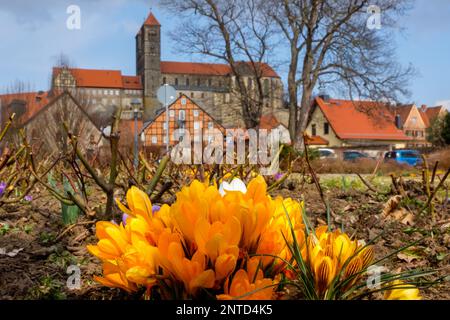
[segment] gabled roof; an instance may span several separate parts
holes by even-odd
[[[24,122],[23,121],[22,126],[25,126],[36,118],[40,114],[52,106],[60,100],[66,96],[70,98],[73,102],[80,110],[93,124],[96,128],[100,131],[100,130],[89,114],[84,109],[77,100],[73,96],[70,92],[66,91],[65,91],[54,95],[42,108],[33,114],[32,113],[31,117]]]
[[[161,26],[161,25],[151,11],[144,23],[144,25],[151,26]]]
[[[29,92],[25,93],[20,93],[0,95],[0,97],[2,108],[4,108],[10,105],[15,102],[23,102],[25,105],[25,113],[20,116],[20,118],[16,117],[17,121],[21,124],[23,124],[30,120],[37,113],[42,109],[50,102],[51,98],[49,95],[49,92]]]
[[[419,109],[419,112],[422,119],[424,123],[427,128],[430,126],[430,121],[428,116],[426,112],[421,109]]]
[[[98,88],[127,89],[142,89],[142,85],[138,76],[122,76],[121,70],[105,70],[91,69],[69,68],[70,72],[75,79],[77,87],[90,88]],[[57,75],[64,69],[56,67],[53,70],[53,77],[59,76]]]
[[[269,130],[277,127],[281,124],[280,123],[273,114],[271,114],[261,115],[259,127],[261,129],[265,129]]]
[[[446,109],[442,106],[439,106],[435,107],[428,107],[426,110],[426,114],[429,120],[429,123],[433,122],[439,115],[439,114],[445,110]]]
[[[225,130],[225,129],[218,121],[196,102],[184,94],[181,94],[174,102],[167,107],[168,111],[169,110],[178,103],[181,99],[185,98],[193,104],[212,119],[215,124],[223,130]],[[166,108],[162,108],[153,118],[152,120],[145,122],[143,126],[142,131],[143,132],[151,125],[162,115],[166,112]]]
[[[414,105],[412,103],[411,105],[407,105],[397,106],[394,108],[394,114],[400,116],[400,123],[402,127],[403,127],[411,112],[411,111],[414,107]]]
[[[161,74],[183,74],[198,75],[227,76],[232,73],[231,67],[227,64],[205,63],[181,62],[165,61],[161,61]],[[268,77],[279,78],[279,76],[269,65],[265,63],[258,64],[261,69],[261,73],[263,77]],[[252,68],[250,62],[241,63],[246,66],[246,69]]]
[[[395,125],[394,117],[389,110],[387,105],[378,102],[364,101],[355,101],[331,99],[326,101],[318,97],[314,105],[320,108],[335,133],[340,139],[349,140],[397,140],[402,141],[411,140],[411,138],[406,136],[402,130],[398,129]]]

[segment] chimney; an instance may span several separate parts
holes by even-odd
[[[398,113],[395,117],[395,124],[397,128],[401,130],[402,129],[401,126],[401,117]]]
[[[326,102],[328,102],[330,99],[331,98],[328,94],[324,93],[320,93],[318,96],[319,98]]]

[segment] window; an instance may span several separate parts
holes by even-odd
[[[162,80],[163,84],[167,84],[167,80],[166,77],[163,77],[163,82]]]
[[[190,94],[191,98],[194,98],[194,92],[191,92],[191,96]]]
[[[169,117],[174,118],[175,116],[175,111],[174,110],[170,110],[169,113]]]
[[[167,144],[167,137],[165,134],[163,138],[163,143],[166,144]]]
[[[411,122],[412,124],[416,124],[417,122],[417,116],[416,118],[415,116],[411,118]]]
[[[179,120],[185,120],[185,110],[181,109],[180,111],[179,109]]]
[[[253,88],[253,79],[252,78],[248,78],[248,88],[251,89]]]
[[[167,130],[167,122],[164,122],[163,125],[163,129],[166,130]]]
[[[205,97],[205,93],[202,93],[201,96],[202,99],[206,98]]]
[[[227,93],[225,95],[225,103],[230,103],[230,95],[231,94]]]
[[[208,86],[211,87],[212,87],[212,79],[209,79],[208,82]]]
[[[214,128],[214,123],[212,122],[208,122],[208,129],[210,130]]]
[[[158,141],[157,137],[158,136],[152,136],[152,144],[157,144],[157,139]]]
[[[189,86],[190,84],[190,79],[188,78],[186,78],[186,86]]]
[[[200,123],[198,122],[194,122],[194,130],[199,130],[200,128]]]
[[[178,78],[175,78],[175,86],[178,86]]]
[[[186,98],[182,98],[184,99],[181,99],[181,103],[182,105],[186,105],[187,103]]]
[[[328,135],[329,133],[329,123],[324,123],[324,135]]]
[[[116,96],[119,96],[120,95],[120,91],[118,90],[115,91]]]
[[[96,99],[92,99],[92,104],[96,104],[97,102],[97,100]]]
[[[316,124],[312,124],[311,133],[312,136],[316,136],[317,135],[316,128]]]
[[[270,86],[269,79],[265,79],[264,82],[264,95],[268,96],[269,95],[269,91],[270,87],[269,89]]]
[[[199,115],[199,111],[197,110],[193,110],[193,115],[194,117],[198,117]]]
[[[199,79],[201,78],[197,79],[197,86],[199,87],[201,84],[201,79]]]

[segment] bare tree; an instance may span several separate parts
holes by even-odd
[[[403,14],[411,5],[411,0],[380,0],[376,1],[362,0],[275,0],[266,2],[266,12],[276,21],[289,49],[290,58],[288,76],[289,110],[290,108],[289,129],[292,140],[301,146],[303,139],[302,133],[306,128],[314,90],[318,87],[329,91],[342,93],[351,98],[391,101],[397,101],[399,96],[408,96],[407,81],[414,72],[411,66],[403,69],[395,60],[392,32],[397,18]],[[376,13],[379,9],[381,16],[381,29],[368,27],[367,22],[370,17],[372,8]]]
[[[161,0],[162,6],[184,16],[182,24],[172,36],[175,41],[189,53],[205,55],[228,64],[235,79],[235,83],[230,85],[236,89],[237,98],[240,103],[245,124],[249,128],[257,126],[262,113],[264,102],[268,95],[264,87],[262,79],[265,71],[265,62],[271,49],[271,41],[274,30],[272,21],[262,9],[262,0]],[[248,76],[254,80],[254,86],[245,83],[244,76]]]

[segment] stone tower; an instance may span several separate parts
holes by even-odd
[[[156,92],[161,84],[161,25],[151,12],[136,36],[136,61],[137,75],[141,77],[144,90],[143,89],[144,100],[144,121],[147,120],[152,119],[156,111],[160,107],[156,97]]]

